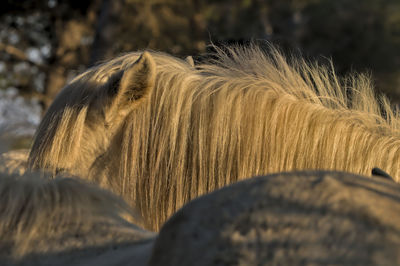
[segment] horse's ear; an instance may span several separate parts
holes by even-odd
[[[185,59],[186,62],[192,67],[194,67],[195,66],[193,57],[191,56],[187,56]]]
[[[149,52],[144,52],[135,63],[124,71],[121,78],[116,94],[116,103],[119,105],[129,105],[133,103],[135,104],[139,102],[148,96],[155,84],[156,66],[154,61]]]

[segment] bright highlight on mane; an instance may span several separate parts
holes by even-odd
[[[286,171],[311,169],[340,170],[369,176],[373,167],[380,167],[396,179],[400,176],[400,119],[385,97],[376,98],[369,78],[363,75],[354,75],[344,79],[338,78],[332,68],[308,63],[301,59],[286,60],[274,47],[266,53],[256,46],[218,49],[214,60],[194,67],[185,61],[158,52],[131,53],[88,70],[65,87],[48,111],[38,129],[29,160],[31,168],[44,168],[53,172],[66,171],[85,177],[121,195],[131,204],[141,211],[146,229],[158,230],[164,221],[185,203],[198,196],[226,185],[252,176]]]

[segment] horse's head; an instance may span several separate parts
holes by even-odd
[[[79,76],[63,89],[54,101],[45,115],[37,131],[34,143],[29,158],[30,167],[36,169],[43,169],[55,173],[61,170],[76,174],[85,175],[92,163],[107,150],[111,140],[118,131],[127,115],[145,101],[148,97],[155,82],[156,68],[153,58],[148,52],[144,52],[139,58],[135,55],[130,55],[130,60],[122,60],[123,58],[106,68],[100,66],[90,70]],[[133,57],[138,58],[135,62]]]

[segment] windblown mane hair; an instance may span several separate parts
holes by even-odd
[[[373,167],[380,167],[396,178],[400,175],[400,122],[397,111],[392,110],[387,99],[383,97],[376,98],[369,78],[363,75],[355,75],[342,79],[337,77],[333,68],[310,63],[294,58],[287,60],[273,47],[266,53],[256,46],[218,49],[212,61],[194,67],[183,61],[162,53],[150,52],[128,54],[89,70],[77,78],[61,92],[45,116],[37,132],[35,142],[30,154],[30,165],[34,168],[46,168],[51,171],[62,169],[78,174],[111,189],[139,208],[144,218],[145,227],[155,230],[172,214],[185,203],[198,196],[239,180],[253,176],[285,171],[311,169],[340,170],[369,176]]]

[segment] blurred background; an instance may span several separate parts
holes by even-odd
[[[43,112],[61,88],[72,78],[97,62],[109,59],[127,51],[149,48],[166,52],[182,58],[193,54],[195,59],[206,53],[210,42],[218,45],[235,43],[244,44],[254,40],[262,45],[270,42],[278,45],[283,49],[323,63],[328,63],[328,59],[332,59],[337,70],[341,74],[357,71],[370,73],[378,91],[386,94],[394,104],[400,104],[400,0],[394,0],[201,0],[13,0],[2,0],[0,14],[0,152],[12,149],[29,147],[31,138]]]

